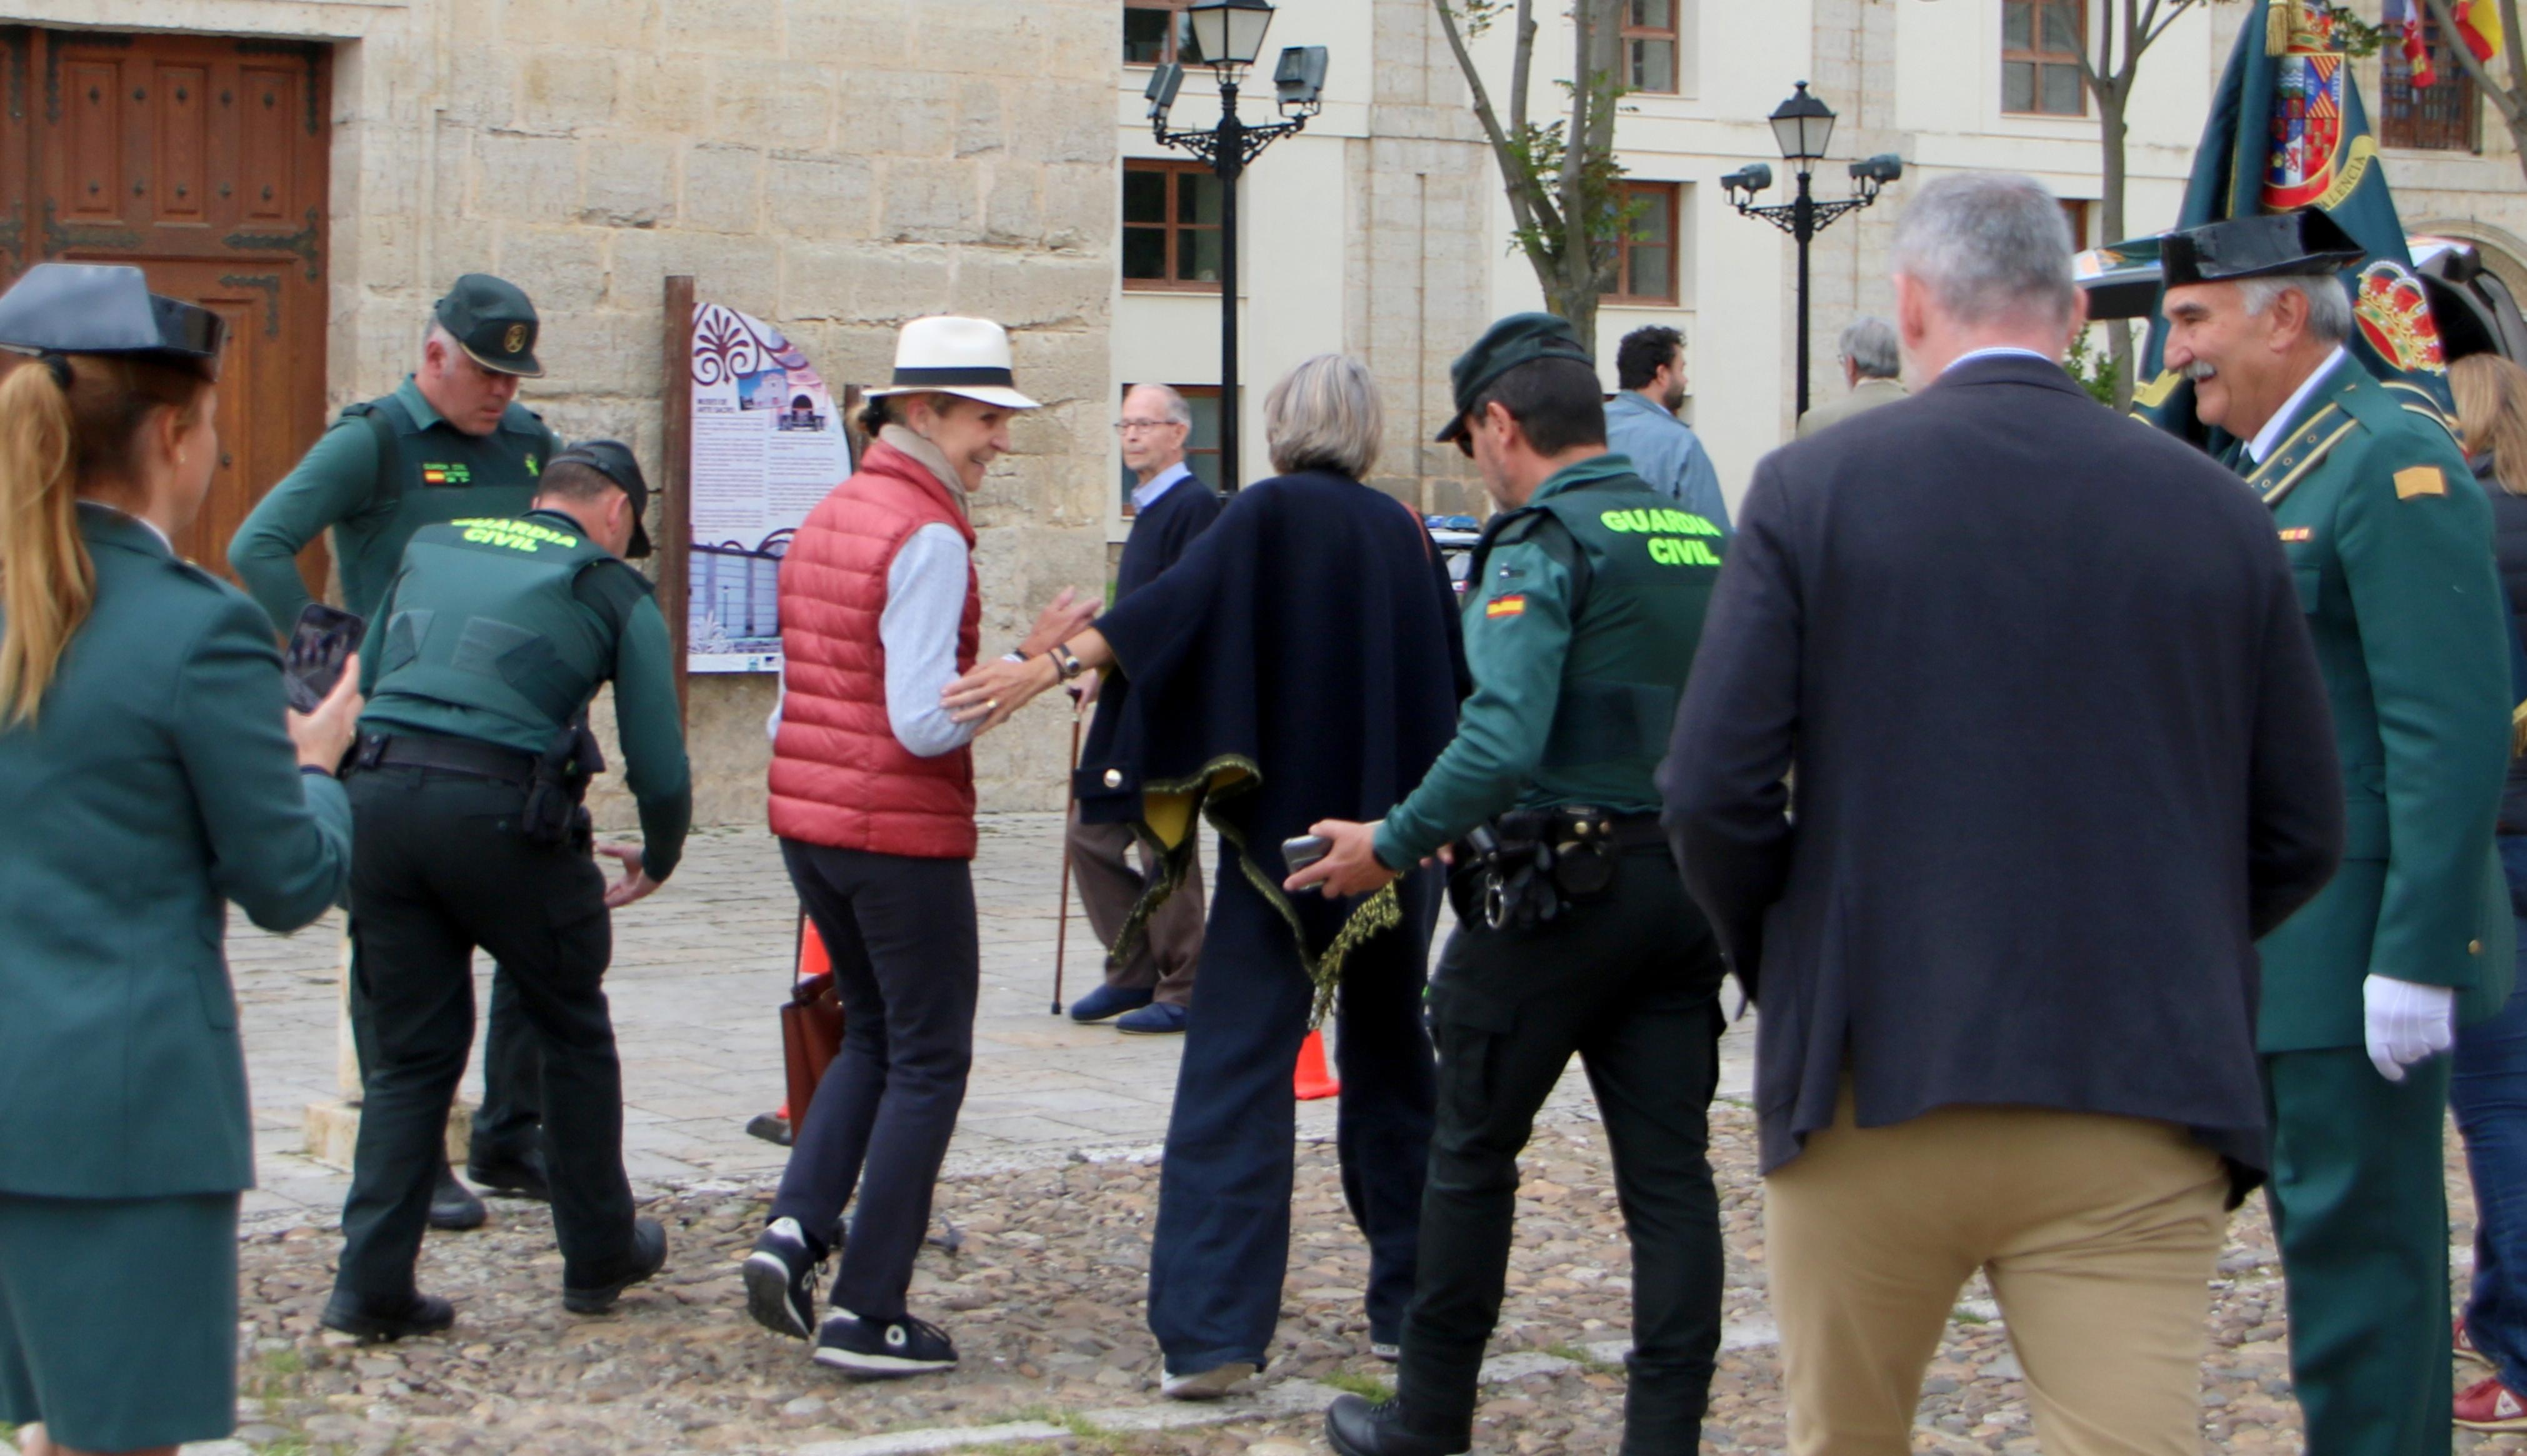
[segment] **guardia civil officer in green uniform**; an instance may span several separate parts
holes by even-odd
[[[1363,894],[1453,843],[1452,897],[1461,920],[1431,986],[1439,1058],[1439,1100],[1422,1211],[1418,1283],[1404,1322],[1396,1400],[1378,1405],[1345,1395],[1327,1412],[1328,1440],[1347,1456],[1437,1456],[1469,1450],[1481,1354],[1498,1317],[1513,1229],[1518,1158],[1536,1113],[1575,1051],[1583,1060],[1604,1117],[1633,1253],[1634,1335],[1623,1450],[1628,1456],[1695,1450],[1719,1339],[1723,1260],[1705,1117],[1716,1083],[1721,961],[1711,929],[1683,891],[1657,822],[1661,798],[1652,780],[1691,664],[1724,547],[1719,524],[1678,509],[1607,449],[1601,387],[1588,354],[1562,319],[1526,313],[1502,320],[1451,367],[1457,415],[1441,434],[1472,456],[1499,510],[1475,550],[1464,611],[1466,656],[1474,683],[1456,736],[1416,790],[1378,824],[1317,823],[1332,851],[1286,885]]]
[[[674,870],[690,821],[691,795],[667,628],[645,581],[620,558],[646,555],[645,481],[628,448],[599,440],[565,451],[546,466],[532,509],[516,517],[470,518],[418,529],[371,623],[362,654],[370,698],[350,775],[356,859],[351,893],[356,977],[371,1046],[337,1283],[322,1322],[361,1337],[389,1338],[446,1328],[452,1307],[415,1289],[414,1269],[433,1189],[431,1160],[466,1062],[474,1024],[472,951],[488,949],[515,979],[521,1011],[540,1047],[545,1099],[543,1157],[549,1176],[567,1309],[594,1314],[664,1265],[666,1237],[657,1223],[636,1219],[621,1157],[621,1076],[602,981],[611,954],[609,911],[646,895]],[[608,680],[646,848],[606,845],[626,874],[610,890],[594,862],[583,794],[600,760],[583,723],[592,695]]]
[[[328,530],[347,612],[371,618],[417,528],[466,516],[507,516],[522,513],[559,443],[537,415],[515,402],[519,381],[542,374],[536,352],[541,322],[526,293],[503,279],[477,274],[462,276],[435,307],[418,369],[390,395],[348,406],[295,469],[265,495],[232,538],[230,565],[284,637],[310,599],[295,560],[309,542]],[[532,1038],[518,1013],[511,978],[495,975],[485,1048],[485,1093],[475,1121],[467,1174],[479,1184],[521,1196],[543,1197],[545,1178],[536,1156],[539,1082]],[[433,1227],[469,1230],[485,1221],[484,1205],[442,1167]]]
[[[2243,442],[2229,458],[2271,507],[2326,679],[2348,799],[2346,856],[2331,885],[2260,943],[2263,976],[2258,1033],[2272,1114],[2271,1206],[2287,1277],[2293,1372],[2313,1456],[2411,1456],[2448,1450],[2451,1391],[2447,1215],[2441,1151],[2454,1016],[2478,997],[2487,1013],[2506,997],[2511,936],[2492,840],[2511,734],[2505,613],[2493,562],[2491,511],[2438,411],[2418,394],[2381,384],[2346,348],[2355,318],[2338,273],[2362,253],[2331,221],[2311,211],[2220,223],[2163,238],[2168,366],[2195,381],[2198,418]]]
[[[0,1416],[26,1454],[148,1451],[226,1437],[235,1424],[238,1197],[254,1180],[252,1130],[235,1004],[223,949],[228,902],[275,932],[300,929],[337,901],[349,872],[350,812],[331,770],[350,744],[360,701],[348,678],[308,717],[285,712],[282,665],[264,615],[241,594],[171,550],[196,517],[221,453],[213,385],[224,329],[210,311],[150,293],[136,267],[34,266],[0,299],[0,347],[35,355],[0,376]]]

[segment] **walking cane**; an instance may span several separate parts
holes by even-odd
[[[1073,688],[1074,718],[1062,830],[1063,846],[1057,949],[1056,980],[1050,1014],[1057,1017],[1061,1014],[1069,891],[1071,879],[1072,853],[1068,828],[1076,799],[1076,775],[1081,749],[1082,718],[1077,710],[1077,693]]]

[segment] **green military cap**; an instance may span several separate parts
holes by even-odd
[[[1452,442],[1465,432],[1465,418],[1487,387],[1514,367],[1544,359],[1569,359],[1594,370],[1593,358],[1565,320],[1551,314],[1531,312],[1509,316],[1495,323],[1474,344],[1451,364],[1451,378],[1456,412],[1436,437],[1439,442]]]
[[[489,371],[531,377],[542,377],[542,371],[533,352],[541,321],[525,292],[506,280],[481,273],[461,276],[435,307],[435,318],[476,363]]]
[[[2312,207],[2285,213],[2234,219],[2162,235],[2159,248],[2164,283],[2168,287],[2276,276],[2330,276],[2365,257],[2365,251],[2330,216]]]
[[[643,472],[629,447],[618,441],[603,438],[570,446],[546,463],[545,471],[570,463],[595,470],[619,486],[629,497],[634,527],[633,539],[624,554],[633,559],[648,557],[652,549],[645,522],[648,491]]]

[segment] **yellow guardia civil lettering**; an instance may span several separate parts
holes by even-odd
[[[1720,559],[1703,540],[1696,539],[1681,539],[1671,536],[1656,536],[1646,542],[1648,553],[1654,563],[1670,566],[1687,566],[1720,567]]]
[[[2447,493],[2445,473],[2437,466],[2418,466],[2397,472],[2394,477],[2397,493],[2399,500],[2425,496],[2443,496]]]
[[[1720,537],[1722,533],[1718,527],[1703,517],[1680,511],[1666,509],[1608,510],[1601,515],[1601,524],[1611,530],[1628,533],[1656,533],[1710,537]]]
[[[530,522],[509,519],[476,518],[449,523],[463,531],[463,539],[470,543],[493,545],[529,553],[537,552],[543,543],[567,549],[579,545],[579,537]]]

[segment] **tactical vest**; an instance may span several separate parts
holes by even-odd
[[[537,752],[576,719],[613,671],[620,626],[582,607],[574,587],[583,571],[617,561],[604,547],[566,526],[534,519],[480,518],[422,527],[409,543],[386,632],[369,715],[387,723],[441,731],[459,731],[463,724],[433,719],[432,705],[446,705],[494,716],[516,730],[505,737],[477,731],[461,733]]]
[[[1654,802],[1652,778],[1665,752],[1726,546],[1719,525],[1682,509],[1633,476],[1567,489],[1499,519],[1476,549],[1470,580],[1481,583],[1492,545],[1532,539],[1572,575],[1571,632],[1555,718],[1539,769],[1547,779],[1584,769],[1592,782],[1620,781]]]
[[[369,427],[376,438],[378,466],[373,503],[390,508],[356,516],[336,526],[335,543],[347,609],[370,616],[397,570],[404,546],[420,528],[467,517],[507,517],[527,512],[553,440],[538,416],[513,402],[492,433],[478,437],[453,428],[421,428],[399,400],[391,395],[346,407],[335,427]]]

